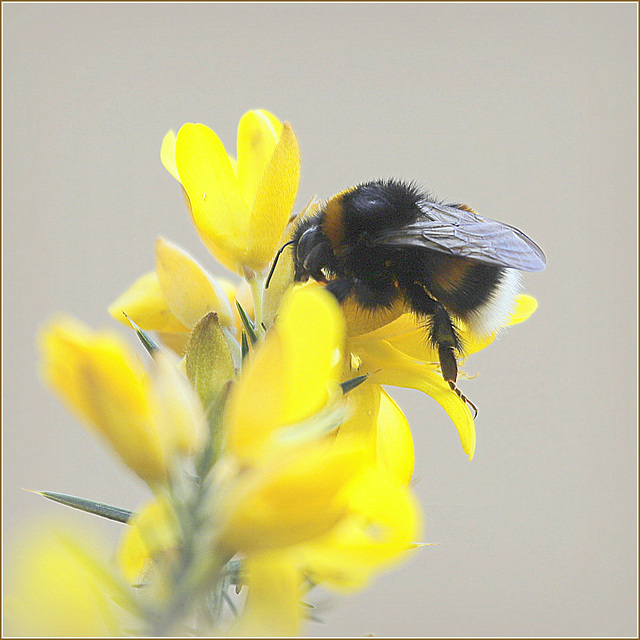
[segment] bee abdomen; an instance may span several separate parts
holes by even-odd
[[[498,331],[506,326],[515,309],[517,298],[521,290],[521,274],[518,270],[506,268],[500,270],[498,282],[491,288],[486,300],[478,306],[472,309],[464,317],[469,327],[476,335],[485,336]]]

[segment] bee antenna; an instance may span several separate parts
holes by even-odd
[[[279,258],[284,249],[289,245],[294,243],[296,240],[290,240],[283,245],[278,251],[275,257],[265,283],[265,290],[268,289],[269,285],[277,264]]]

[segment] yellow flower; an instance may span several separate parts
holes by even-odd
[[[344,343],[344,322],[337,303],[329,294],[319,289],[297,289],[287,295],[280,309],[278,321],[249,365],[245,367],[228,402],[227,447],[236,457],[251,459],[262,456],[264,448],[270,444],[270,439],[280,428],[302,421],[322,408],[334,394],[338,394],[338,383],[341,370],[341,354]]]
[[[274,327],[232,391],[227,418],[229,458],[221,466],[217,519],[223,522],[219,540],[224,547],[246,554],[249,592],[246,615],[233,631],[239,635],[260,629],[260,634],[287,635],[295,634],[299,620],[300,576],[306,575],[329,586],[349,590],[364,585],[373,573],[399,560],[417,536],[420,526],[419,510],[407,487],[413,467],[413,448],[405,417],[378,385],[364,384],[350,393],[352,417],[344,423],[344,413],[331,414],[331,408],[342,405],[331,391],[340,378],[343,328],[337,302],[320,287],[301,287],[287,293]],[[264,629],[266,609],[271,627]],[[279,605],[271,600],[277,591]]]
[[[165,555],[177,545],[178,537],[178,529],[175,516],[164,498],[160,498],[149,503],[137,514],[128,521],[128,526],[122,539],[118,551],[118,563],[126,580],[132,584],[139,584],[144,578],[149,569],[152,562],[157,560],[158,556]]]
[[[370,580],[373,574],[400,562],[408,550],[414,547],[414,543],[421,530],[420,509],[409,488],[398,483],[396,478],[382,468],[368,467],[349,487],[349,511],[339,524],[324,535],[295,550],[294,555],[296,562],[306,576],[314,582],[342,590],[350,591],[363,588]]]
[[[200,446],[204,433],[204,425],[200,407],[193,391],[168,354],[158,354],[151,377],[145,374],[137,358],[119,338],[109,332],[95,332],[71,318],[61,318],[51,322],[40,334],[43,376],[70,409],[110,444],[127,466],[153,487],[165,482],[173,456],[180,453],[188,454]]]
[[[258,636],[289,637],[298,635],[302,619],[302,608],[300,602],[303,596],[302,577],[298,569],[294,564],[287,562],[278,554],[264,554],[257,557],[246,558],[244,569],[247,576],[248,593],[244,611],[227,635],[234,637],[251,637]]]
[[[286,294],[274,326],[252,354],[232,388],[224,418],[225,450],[210,474],[210,508],[200,507],[212,557],[229,558],[239,552],[249,592],[246,609],[229,634],[234,635],[295,635],[302,620],[299,602],[305,575],[335,589],[350,590],[363,586],[374,573],[401,559],[419,532],[420,512],[407,487],[413,466],[413,449],[406,419],[380,386],[366,383],[343,398],[339,382],[343,370],[344,322],[338,304],[322,287],[300,287]],[[144,578],[147,593],[158,605],[170,599],[171,589],[168,577],[181,537],[172,512],[160,497],[135,516],[118,553],[122,571],[133,584]]]
[[[300,601],[304,594],[302,587],[303,578],[327,587],[343,591],[351,591],[365,587],[373,574],[400,562],[409,550],[417,545],[413,543],[420,530],[419,508],[407,487],[400,486],[391,475],[368,465],[362,465],[360,469],[345,486],[342,493],[345,502],[343,515],[331,528],[300,543],[274,549],[261,549],[247,554],[244,567],[248,592],[246,608],[238,623],[232,629],[232,635],[290,636],[298,634],[302,618]],[[324,485],[331,477],[328,468],[326,473],[318,475],[317,482]]]
[[[370,380],[379,384],[413,388],[424,392],[436,400],[448,414],[458,431],[463,450],[472,460],[475,450],[476,438],[474,422],[468,407],[443,379],[439,369],[437,352],[429,345],[423,328],[412,313],[403,313],[401,308],[397,307],[389,311],[384,318],[380,316],[367,316],[348,306],[345,310],[350,335],[347,348],[350,352],[358,374],[370,374]],[[466,357],[473,354],[489,345],[496,337],[495,333],[483,338],[478,338],[461,321],[458,323]],[[526,320],[536,309],[538,303],[530,295],[520,295],[517,300],[516,307],[507,325],[512,325]]]
[[[350,443],[338,449],[312,429],[299,429],[297,435],[292,425],[301,424],[335,402],[340,395],[338,383],[344,335],[343,320],[338,306],[328,293],[318,289],[294,291],[285,298],[278,321],[243,372],[233,389],[227,405],[226,420],[227,469],[236,470],[224,494],[221,512],[227,514],[221,537],[238,550],[249,550],[289,545],[327,530],[341,517],[344,507],[340,492],[345,483],[356,473],[361,463],[360,448]],[[327,479],[319,484],[318,478],[325,475]]]
[[[145,588],[139,596],[148,605],[163,607],[170,601],[172,587],[170,578],[180,570],[178,562],[181,539],[179,526],[174,512],[165,496],[161,496],[147,504],[130,520],[118,547],[116,559],[121,572],[128,583],[133,586],[144,584]]]
[[[230,282],[212,276],[188,253],[173,243],[163,238],[158,238],[155,249],[156,257],[156,270],[142,276],[108,308],[111,316],[126,326],[130,326],[127,316],[143,330],[157,332],[161,341],[180,355],[184,353],[190,331],[203,316],[212,311],[216,313],[221,326],[229,328],[232,334],[237,334],[240,323],[235,306],[235,295],[242,296]]]
[[[410,427],[406,418],[396,403],[380,385],[367,381],[349,393],[347,401],[352,408],[350,417],[340,426],[337,437],[338,442],[341,438],[358,436],[366,445],[367,455],[370,462],[394,476],[400,485],[408,486],[412,476],[414,465],[414,449]]]
[[[181,182],[194,223],[203,242],[215,257],[229,269],[242,273],[244,267],[259,272],[269,264],[279,244],[293,207],[297,193],[300,169],[299,145],[289,123],[281,124],[272,114],[263,110],[254,110],[244,114],[239,123],[237,143],[237,163],[232,162],[216,134],[205,125],[188,123],[182,126],[177,135],[173,154],[174,139],[170,132],[164,139],[160,157],[168,171]]]
[[[8,557],[9,569],[4,581],[4,633],[11,636],[82,637],[120,636],[132,628],[134,617],[115,603],[124,604],[130,596],[124,585],[111,575],[98,558],[106,556],[107,551],[101,539],[91,530],[76,531],[55,521],[38,521],[37,526],[24,530],[19,544]],[[91,539],[91,552],[85,549],[87,539]]]

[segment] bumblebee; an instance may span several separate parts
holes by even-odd
[[[420,190],[415,184],[391,179],[367,182],[344,191],[329,199],[319,212],[299,222],[292,239],[296,281],[305,281],[310,277],[325,284],[340,303],[351,297],[360,308],[373,311],[389,308],[400,300],[425,324],[427,339],[438,353],[443,378],[455,392],[477,412],[476,408],[457,388],[458,358],[464,355],[464,347],[453,319],[462,319],[473,333],[479,336],[490,334],[504,325],[513,309],[520,286],[520,271],[542,271],[547,263],[544,254],[538,245],[516,228],[481,216],[464,204],[443,204]]]

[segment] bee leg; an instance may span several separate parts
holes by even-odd
[[[478,410],[475,404],[468,399],[457,387],[454,381],[447,380],[448,383],[451,389],[457,394],[460,399],[472,409],[474,414],[473,416],[474,420],[478,414]]]
[[[404,292],[411,307],[417,315],[427,317],[428,338],[432,345],[437,349],[443,378],[462,401],[466,403],[474,412],[474,419],[478,414],[477,408],[456,386],[458,371],[456,355],[462,353],[462,344],[455,327],[448,312],[441,303],[430,296],[421,284],[413,282],[408,286],[403,287]]]
[[[438,351],[442,374],[444,379],[452,390],[457,394],[459,398],[469,406],[473,411],[475,420],[478,412],[477,408],[458,388],[456,384],[458,370],[456,356],[456,352],[461,352],[461,345],[455,329],[446,311],[443,308],[442,312],[438,311],[432,316],[432,323],[430,327],[432,333],[431,339],[438,347]],[[447,322],[443,326],[441,318],[445,313],[447,316]]]

